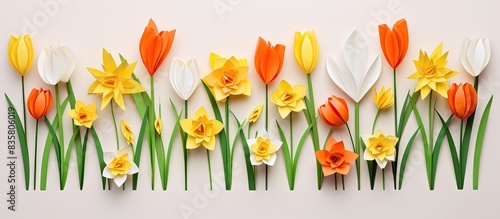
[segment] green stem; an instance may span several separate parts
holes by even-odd
[[[319,144],[319,140],[318,129],[316,119],[316,110],[315,108],[313,88],[311,74],[307,74],[308,86],[309,99],[310,105],[313,109],[308,109],[309,113],[310,122],[312,123],[312,127],[311,128],[313,145],[314,151],[318,151],[320,149]],[[320,191],[323,178],[323,172],[322,174],[321,164],[316,159],[317,175],[318,191],[319,189]]]
[[[119,139],[118,130],[116,122],[116,120],[114,112],[113,101],[112,103],[111,101],[110,106],[113,122],[115,132],[115,136],[117,151],[120,149],[119,146]]]
[[[208,149],[206,150],[207,154],[208,166],[209,174],[209,178],[210,190],[212,190],[212,178],[211,169],[211,165],[209,151]]]
[[[465,149],[464,146],[463,140],[464,132],[463,133],[464,120],[461,120],[460,125],[460,137],[459,141],[460,152],[458,153],[462,154]],[[466,178],[462,175],[461,174],[461,178],[459,182],[458,189],[461,190],[463,189],[463,185],[464,181],[463,179]],[[460,160],[459,163],[459,165],[462,165],[464,162],[464,160]]]
[[[335,173],[334,176],[334,180],[335,190],[337,190],[337,173]]]
[[[230,157],[231,152],[230,148],[230,135],[229,131],[230,127],[229,114],[229,95],[226,99],[225,104],[225,128],[226,136],[228,140],[226,143],[226,154],[223,155],[227,158],[226,159],[227,163],[224,164],[224,169],[226,170],[224,174],[226,175],[227,173],[226,182],[226,190],[230,190],[231,189],[232,179],[232,171]]]
[[[251,123],[249,123],[247,133],[247,137],[250,138],[251,130]]]
[[[344,191],[345,189],[344,176],[344,175],[341,176],[342,181],[342,185]]]
[[[26,108],[26,104],[25,91],[25,87],[24,76],[22,76],[22,86],[23,108],[24,126],[24,131],[25,135],[23,136],[25,141],[27,141],[27,131]]]
[[[394,119],[395,135],[398,136],[399,136],[398,124],[398,113],[397,94],[397,78],[396,69],[394,69],[393,72],[393,85],[394,93],[393,91],[394,97]],[[397,187],[396,177],[397,173],[397,166],[399,151],[399,141],[396,145],[396,153],[395,160],[392,165],[393,176],[394,180],[393,181],[394,185],[394,189],[398,188]]]
[[[266,84],[266,104],[265,121],[265,128],[267,132],[268,130],[268,101],[269,97],[268,84]],[[267,192],[268,188],[268,165],[266,165],[265,168],[265,189]]]
[[[353,138],[352,133],[348,124],[346,122],[346,127],[348,131],[351,143],[353,147],[354,152],[359,154],[360,153],[356,151],[355,144]]]
[[[385,190],[385,169],[381,169],[382,171],[382,180],[383,190]]]
[[[59,133],[59,137],[61,157],[61,161],[62,163],[65,159],[64,158],[65,153],[64,150],[64,133],[63,131],[64,129],[62,121],[62,113],[60,109],[61,104],[60,97],[59,85],[58,82],[55,86],[56,98],[57,119],[59,124],[59,129],[58,127]],[[61,173],[64,172],[64,165],[61,165]],[[62,181],[63,179],[61,178],[61,184],[62,186]]]
[[[289,114],[290,130],[290,151],[291,157],[293,160],[294,155],[293,154],[293,127],[292,113]]]
[[[154,162],[155,156],[155,152],[156,142],[155,138],[156,138],[154,122],[155,120],[155,105],[154,84],[154,78],[151,74],[150,79],[150,84],[151,102],[149,108],[149,112],[150,138],[150,147],[151,167],[151,186],[152,190],[154,190],[155,180],[155,160]]]
[[[372,129],[372,133],[373,135],[376,125],[376,123],[378,119],[380,113],[380,109],[378,109],[373,123]]]
[[[429,97],[428,116],[429,127],[428,143],[428,147],[426,157],[426,159],[430,160],[431,164],[431,167],[428,168],[429,171],[432,171],[432,166],[437,165],[432,163],[432,156],[433,150],[432,152],[433,144],[433,114],[432,105],[433,93],[431,90]],[[430,172],[428,172],[428,177],[430,177],[431,182],[430,189],[433,190],[434,188],[434,181],[435,179],[431,176],[434,175]]]
[[[355,141],[356,151],[358,151],[361,156],[360,145],[360,137],[359,110],[359,102],[356,102],[355,105]],[[358,189],[359,191],[361,187],[360,170],[360,158],[359,156],[356,160],[357,175],[358,185]]]
[[[184,183],[185,191],[187,191],[188,185],[187,163],[188,151],[186,148],[186,145],[183,145],[184,166],[184,178],[185,176]],[[185,108],[184,116],[186,120],[188,117],[188,102],[186,99],[184,102],[184,110]],[[187,139],[187,134],[185,133],[183,133],[181,134],[185,136],[183,138]]]
[[[33,186],[33,190],[36,190],[36,185],[37,167],[37,149],[38,143],[37,145],[38,137],[38,130],[39,124],[38,126],[39,121],[37,120],[36,119],[36,123],[35,138],[35,144],[34,161],[34,171]]]

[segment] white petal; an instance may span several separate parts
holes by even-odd
[[[380,57],[378,54],[377,56],[364,76],[363,81],[362,79],[362,84],[358,84],[358,91],[357,96],[354,100],[355,102],[359,102],[375,83],[378,79],[380,75],[381,71],[381,66],[382,66]]]
[[[105,152],[103,156],[104,161],[107,165],[108,164],[116,157],[116,154],[111,152]]]
[[[268,133],[265,129],[264,127],[262,128],[258,131],[258,137],[267,138],[269,138],[269,134]]]
[[[476,76],[478,75],[474,75],[474,73],[471,66],[468,58],[467,55],[470,44],[470,39],[466,37],[465,36],[462,46],[461,55],[460,53],[461,62],[466,71],[470,74],[474,76]]]
[[[247,140],[247,144],[249,148],[254,144],[256,143],[257,139],[253,138],[255,139],[249,139]]]
[[[194,81],[193,74],[186,64],[184,64],[181,68],[180,72],[182,72],[179,76],[180,80],[178,85],[179,85],[180,90],[182,98],[185,100],[186,100],[189,98],[191,90],[192,85]]]
[[[276,150],[274,151],[278,151],[281,147],[283,143],[283,142],[277,139],[271,139],[271,143],[275,145],[276,145]]]
[[[64,57],[65,57],[65,68],[60,81],[65,82],[67,82],[70,78],[72,74],[74,71],[76,63],[76,59],[75,59],[74,55],[71,50],[68,46],[61,46],[61,48],[60,48]]]
[[[475,73],[478,74],[480,73],[483,67],[483,64],[485,60],[485,49],[482,40],[481,41],[479,37],[475,46],[474,57],[474,62],[472,67],[473,67]]]
[[[106,167],[105,167],[102,174],[103,176],[104,177],[110,179],[114,178],[114,176],[113,176],[111,171],[110,168]]]
[[[121,187],[126,180],[127,179],[127,175],[125,174],[123,175],[117,175],[114,179],[115,184],[119,187]]]
[[[366,39],[360,31],[356,27],[347,40],[342,50],[343,58],[347,66],[352,74],[355,81],[357,85],[360,85],[364,77],[365,70],[367,61],[368,48],[368,44]]]
[[[364,152],[363,159],[366,160],[373,160],[375,159],[368,150],[365,150]]]
[[[263,160],[264,163],[270,166],[273,166],[276,161],[277,157],[276,153],[273,153],[270,157],[270,159],[268,160]]]
[[[197,61],[194,57],[186,62],[186,64],[192,75],[192,80],[189,93],[188,92],[187,98],[188,98],[192,95],[199,85],[200,85],[201,81],[199,73],[199,68],[197,62]]]
[[[386,161],[388,160],[383,159],[385,160],[380,161],[379,159],[375,159],[377,163],[380,168],[384,169],[388,162]]]
[[[116,156],[120,156],[124,154],[128,154],[128,160],[131,161],[133,160],[132,154],[133,154],[131,146],[126,146],[122,148],[121,148],[118,152]]]
[[[60,80],[62,76],[62,68],[63,64],[59,59],[57,55],[54,47],[51,47],[47,57],[45,68],[46,77],[48,82],[53,85],[57,84]]]
[[[472,74],[475,76],[479,75],[477,74],[479,73],[475,71],[475,62],[476,64],[475,56],[475,52],[477,44],[478,38],[473,38],[469,43],[469,45],[467,53],[467,57],[469,61],[470,67],[471,65]]]
[[[250,157],[251,164],[255,166],[256,165],[261,165],[262,163],[262,161],[257,161],[253,153],[252,154],[251,152]]]
[[[129,170],[128,174],[134,174],[139,172],[139,168],[138,167],[135,163],[131,162],[132,165]]]
[[[181,93],[179,87],[180,87],[179,85],[178,78],[180,73],[181,75],[180,71],[179,71],[183,63],[183,62],[174,57],[172,61],[171,67],[169,77],[170,75],[170,81],[173,88],[176,93],[182,98]]]
[[[393,155],[386,156],[386,158],[385,159],[389,161],[395,161],[395,153],[391,154]]]
[[[485,53],[484,63],[483,61],[482,67],[479,73],[481,73],[488,64],[490,60],[491,50],[489,40],[486,36],[486,38],[482,39]]]
[[[352,98],[353,98],[356,87],[355,81],[350,72],[344,73],[346,72],[342,72],[331,56],[327,58],[327,71],[330,77],[335,84],[339,87],[348,95]]]

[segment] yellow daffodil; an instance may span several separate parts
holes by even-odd
[[[415,91],[421,91],[421,98],[424,99],[433,90],[440,94],[443,97],[447,98],[447,92],[449,87],[446,80],[459,73],[446,67],[447,62],[447,58],[448,52],[442,55],[442,49],[443,43],[440,43],[432,53],[429,58],[426,52],[420,51],[419,60],[414,60],[415,67],[418,70],[407,78],[414,79],[419,79]]]
[[[279,85],[278,89],[272,92],[271,98],[272,102],[278,106],[278,110],[282,118],[286,117],[292,112],[299,112],[306,108],[303,100],[306,94],[306,85],[296,85],[293,87],[287,82],[284,80],[282,80]]]
[[[125,106],[123,98],[123,94],[132,94],[146,91],[141,85],[141,84],[131,78],[132,73],[137,63],[137,61],[129,65],[126,61],[121,62],[119,66],[117,66],[111,54],[104,49],[103,50],[103,71],[91,68],[87,68],[90,73],[95,77],[96,81],[89,87],[88,92],[90,94],[96,94],[102,96],[101,110],[105,108],[112,98],[119,107],[125,110]]]
[[[237,59],[233,56],[228,59],[227,58],[223,58],[216,54],[211,53],[210,58],[210,64],[213,70],[212,72],[203,78],[204,83],[209,87],[217,101],[224,102],[226,98],[232,95],[245,95],[249,96],[251,93],[251,86],[249,81],[247,80],[248,66],[246,59]]]
[[[260,116],[262,112],[263,106],[263,104],[260,104],[256,106],[252,111],[248,117],[248,122],[251,123],[255,123],[258,119]]]
[[[385,135],[383,131],[377,130],[374,134],[365,136],[362,137],[366,146],[366,150],[364,152],[364,160],[376,160],[379,167],[383,169],[387,165],[388,161],[395,161],[396,151],[395,146],[399,139],[395,136]]]
[[[134,174],[139,172],[139,168],[133,161],[133,155],[132,157],[133,152],[131,146],[126,146],[120,150],[116,153],[112,153],[108,152],[104,153],[104,159],[106,166],[103,171],[103,176],[109,179],[113,179],[115,183],[120,188],[126,180],[128,175]]]
[[[8,55],[11,66],[22,76],[24,76],[31,66],[33,60],[34,54],[32,41],[30,35],[26,34],[27,35],[15,37],[11,35],[8,48]]]
[[[96,104],[93,103],[88,105],[84,105],[86,104],[80,100],[78,100],[75,105],[75,108],[69,111],[68,112],[68,113],[73,120],[76,126],[84,126],[88,128],[90,128],[91,127],[93,123],[98,117],[96,113]]]
[[[379,93],[376,89],[375,90],[374,97],[374,101],[378,109],[381,110],[386,109],[390,107],[394,104],[394,95],[391,88],[387,89],[386,90],[384,86],[383,85]]]
[[[179,122],[184,132],[188,134],[186,145],[186,149],[193,149],[197,148],[202,145],[209,150],[214,150],[215,144],[215,137],[224,127],[222,123],[214,119],[209,119],[206,109],[202,106],[196,111],[193,119],[184,119]]]
[[[304,72],[308,74],[311,73],[317,64],[319,56],[319,47],[314,31],[308,31],[304,33],[299,32],[295,32],[294,47],[294,55],[296,60],[298,64]]]
[[[132,130],[130,126],[126,121],[122,119],[121,122],[121,130],[123,135],[126,140],[128,145],[129,145],[133,144],[134,140],[134,138]]]
[[[162,121],[160,117],[158,117],[155,121],[155,128],[158,134],[161,134],[162,126]]]
[[[276,152],[282,146],[282,142],[276,139],[271,139],[269,135],[263,127],[258,133],[257,138],[253,139],[248,139],[247,143],[251,152],[250,156],[250,160],[253,165],[260,165],[263,163],[270,166],[273,166],[275,162],[277,157]]]

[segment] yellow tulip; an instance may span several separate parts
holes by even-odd
[[[132,130],[130,126],[126,121],[122,119],[121,122],[121,130],[123,135],[126,140],[128,145],[133,144],[134,140],[134,138]]]
[[[263,106],[263,104],[260,104],[256,106],[252,111],[248,117],[248,122],[251,123],[255,123],[258,119],[260,116],[262,112]]]
[[[382,86],[381,90],[377,94],[377,90],[375,89],[374,97],[374,101],[377,107],[381,110],[386,109],[390,107],[394,104],[394,95],[391,88],[387,89],[386,90],[384,86]]]
[[[202,105],[195,113],[194,119],[184,119],[179,122],[184,132],[186,132],[188,136],[186,144],[186,149],[193,149],[197,148],[202,145],[209,150],[214,150],[216,137],[215,137],[224,127],[222,123],[214,119],[209,119],[206,109]]]
[[[162,121],[160,117],[158,117],[155,121],[155,128],[158,134],[161,134],[162,126]]]
[[[91,127],[93,123],[98,117],[96,113],[96,104],[93,103],[88,105],[84,105],[86,104],[80,100],[78,100],[75,105],[75,108],[69,111],[68,112],[68,113],[73,120],[76,126],[84,126],[88,128],[90,128]]]
[[[298,64],[304,72],[308,74],[311,73],[317,64],[319,56],[319,47],[314,31],[308,31],[304,33],[296,32],[295,31],[294,48],[294,55],[296,60]]]
[[[26,34],[26,35],[16,37],[11,35],[8,48],[8,55],[10,63],[15,70],[22,76],[24,76],[31,66],[34,54],[32,42],[30,35]]]
[[[271,98],[272,102],[276,104],[278,108],[280,114],[283,119],[287,116],[293,111],[298,112],[302,111],[305,107],[303,100],[306,94],[306,85],[296,85],[293,87],[287,82],[284,80],[282,80],[279,85],[278,89],[272,92]]]

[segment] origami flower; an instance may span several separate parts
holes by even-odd
[[[194,58],[189,59],[186,63],[176,58],[173,58],[171,67],[170,72],[170,81],[172,86],[177,94],[184,100],[188,100],[190,96],[194,93],[201,81],[200,80],[198,65],[196,59]]]
[[[51,85],[55,85],[61,81],[63,82],[67,82],[71,76],[74,70],[76,63],[75,58],[72,52],[68,46],[51,46],[47,48],[43,48],[38,59],[38,69],[40,76],[44,82]]]
[[[383,85],[380,91],[381,92],[377,92],[376,88],[374,94],[374,101],[378,109],[381,110],[386,109],[390,107],[394,104],[394,96],[391,88],[387,89],[386,90],[384,86]]]
[[[222,58],[217,54],[211,53],[210,56],[210,64],[213,70],[212,72],[204,77],[203,80],[213,93],[216,100],[224,102],[226,98],[232,95],[245,95],[249,96],[251,93],[251,86],[249,81],[247,80],[248,66],[246,59],[237,59],[233,56],[228,59]]]
[[[154,123],[155,125],[155,129],[158,134],[161,134],[162,126],[162,121],[160,117],[156,118],[156,119]]]
[[[331,126],[340,126],[345,125],[348,121],[349,117],[349,113],[348,106],[345,100],[341,98],[334,95],[332,95],[332,96],[328,98],[327,102],[319,107],[318,110],[320,116],[325,123]]]
[[[329,75],[334,82],[336,84],[356,102],[359,102],[377,80],[380,75],[381,69],[381,61],[379,55],[371,62],[370,67],[366,71],[368,51],[368,44],[365,38],[360,31],[356,28],[351,34],[342,49],[342,54],[345,64],[348,67],[346,71],[341,71],[331,55],[327,60],[327,70]]]
[[[490,59],[491,50],[489,40],[488,38],[481,38],[477,37],[472,39],[465,38],[462,46],[461,56],[461,60],[462,64],[468,73],[475,77],[479,75],[484,69],[488,63]]]
[[[129,145],[121,149],[116,153],[112,153],[108,152],[104,153],[104,159],[106,166],[103,171],[103,176],[109,179],[113,179],[115,183],[119,188],[127,180],[127,175],[131,175],[139,172],[138,166],[133,162],[132,149]]]
[[[250,151],[250,160],[252,165],[260,165],[263,163],[270,166],[273,166],[277,158],[276,151],[280,149],[282,142],[276,139],[271,139],[269,135],[266,130],[263,128],[258,131],[257,137],[253,139],[248,139],[247,141]]]
[[[350,162],[354,161],[358,158],[357,154],[351,151],[345,150],[343,141],[337,142],[334,138],[330,137],[326,144],[325,149],[317,151],[315,153],[317,160],[321,163],[324,176],[328,176],[335,173],[339,173],[343,175],[347,175],[350,169]]]
[[[93,123],[98,117],[96,113],[96,104],[93,103],[88,105],[84,105],[86,104],[80,100],[78,100],[75,105],[75,108],[69,111],[68,112],[69,116],[73,119],[75,125],[80,126],[84,126],[88,128],[90,128],[91,127]]]
[[[463,84],[461,82],[458,86],[455,82],[452,86],[448,91],[448,104],[453,114],[458,118],[462,120],[467,118],[475,111],[477,103],[477,94],[474,88],[471,84],[467,83]]]
[[[375,134],[363,136],[364,143],[365,141],[366,148],[364,152],[364,160],[375,160],[380,168],[384,169],[388,161],[395,161],[396,152],[395,150],[395,146],[399,139],[394,136],[386,135],[380,130],[376,130]]]
[[[144,92],[145,90],[139,83],[131,78],[132,73],[137,63],[137,61],[129,65],[125,60],[118,66],[117,66],[111,54],[104,49],[103,50],[103,71],[91,68],[87,68],[90,73],[95,77],[96,81],[92,83],[88,90],[88,94],[96,94],[102,96],[101,110],[105,108],[112,98],[117,103],[119,107],[125,110],[125,106],[123,98],[123,94],[130,94]]]
[[[209,119],[208,114],[204,107],[202,106],[195,112],[194,119],[184,119],[179,122],[182,128],[188,135],[186,146],[187,149],[193,149],[197,148],[202,145],[209,150],[214,150],[215,144],[215,137],[224,127],[222,123],[214,119]]]
[[[271,98],[272,102],[278,106],[278,111],[282,118],[286,117],[292,112],[299,112],[306,108],[303,100],[306,94],[306,89],[305,85],[296,85],[293,87],[287,82],[284,80],[282,80],[279,85],[278,89],[272,92]]]
[[[447,58],[448,52],[442,55],[442,47],[443,43],[440,43],[432,53],[429,58],[426,52],[420,51],[419,60],[414,60],[415,67],[418,70],[407,78],[414,79],[419,79],[415,91],[420,91],[422,100],[433,90],[440,94],[443,97],[447,98],[447,93],[449,87],[446,80],[459,73],[446,67],[447,62]]]
[[[31,66],[34,55],[33,46],[31,38],[29,34],[24,35],[16,37],[11,35],[8,48],[8,55],[11,66],[22,76],[24,76]]]
[[[248,122],[251,123],[255,123],[258,119],[260,116],[262,112],[263,106],[263,104],[260,104],[256,106],[252,111],[248,117]]]
[[[270,42],[266,42],[263,38],[259,37],[255,54],[254,64],[258,75],[265,84],[269,84],[277,78],[282,68],[284,60],[285,46],[280,44],[272,46]]]
[[[142,60],[147,70],[150,75],[154,75],[168,54],[172,46],[175,35],[176,30],[166,31],[157,32],[159,31],[154,21],[150,19],[148,24],[145,29],[141,38],[139,47]]]
[[[49,111],[51,107],[53,102],[53,98],[51,94],[50,90],[45,90],[42,88],[38,89],[40,90],[34,89],[33,88],[28,97],[27,103],[28,107],[28,111],[29,111],[33,118],[37,120],[45,116]]]
[[[298,64],[304,72],[308,74],[311,73],[316,66],[318,61],[319,55],[319,47],[314,31],[308,31],[304,33],[299,32],[295,32],[294,45],[294,55],[296,60]]]
[[[408,29],[407,24],[404,18],[397,21],[394,25],[391,32],[387,24],[383,24],[379,25],[379,30],[380,42],[384,56],[392,68],[396,69],[402,61],[407,53],[409,41]]]
[[[120,124],[122,133],[127,142],[128,146],[129,145],[134,143],[134,138],[132,130],[130,126],[126,121],[122,119]]]

